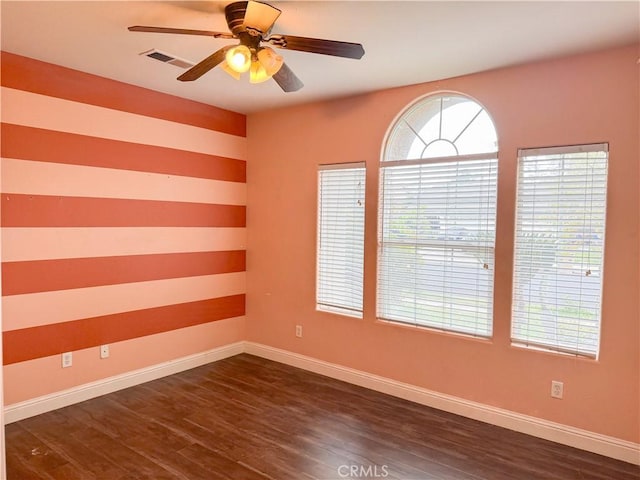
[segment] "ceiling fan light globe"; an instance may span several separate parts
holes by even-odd
[[[240,80],[241,74],[238,72],[232,69],[226,61],[221,64],[221,68],[228,74],[232,77],[237,80]]]
[[[259,61],[256,61],[251,64],[250,73],[250,83],[261,83],[271,78],[271,74],[270,76],[265,69]]]
[[[226,63],[229,67],[231,69],[238,73],[243,73],[249,70],[251,66],[251,51],[247,46],[243,45],[239,45],[229,49],[226,54]]]
[[[269,76],[271,76],[278,72],[282,66],[284,62],[283,57],[279,55],[272,49],[268,47],[265,47],[258,52],[257,57],[259,62],[265,70]]]

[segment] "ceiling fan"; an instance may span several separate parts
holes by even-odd
[[[194,81],[221,63],[225,72],[238,79],[242,73],[249,71],[251,83],[259,83],[272,77],[284,92],[298,91],[304,85],[301,81],[284,62],[283,58],[268,46],[263,46],[263,42],[278,48],[356,59],[360,59],[364,54],[363,46],[358,43],[345,42],[279,34],[270,35],[271,29],[282,11],[266,3],[251,0],[231,3],[225,7],[225,16],[230,33],[202,30],[196,30],[147,26],[132,26],[127,29],[134,32],[143,32],[198,35],[226,39],[238,39],[240,44],[222,47],[178,77],[179,81]]]

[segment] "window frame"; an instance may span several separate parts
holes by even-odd
[[[364,245],[366,198],[366,162],[352,162],[350,163],[326,164],[318,165],[317,174],[317,197],[316,220],[317,224],[316,237],[316,285],[315,289],[316,301],[316,311],[336,314],[363,319],[364,310]],[[323,255],[330,254],[327,249],[323,249],[324,229],[323,230],[325,213],[323,209],[323,182],[324,172],[331,172],[336,173],[345,171],[358,172],[361,185],[361,198],[357,200],[362,211],[361,216],[361,226],[359,246],[360,254],[359,258],[349,257],[333,257],[334,260],[343,261],[348,259],[353,267],[353,262],[359,262],[360,275],[356,278],[347,278],[344,282],[355,282],[360,286],[356,302],[351,303],[346,300],[343,295],[331,295],[329,283],[325,282],[323,275],[330,276],[330,272],[324,266]],[[348,191],[349,199],[353,200],[358,196]],[[339,236],[334,236],[333,241],[340,241]],[[349,291],[354,294],[355,288]],[[349,245],[345,248],[354,247]],[[330,199],[336,201],[336,198]]]
[[[449,92],[439,92],[418,98],[397,115],[387,132],[383,146],[379,169],[380,176],[379,185],[377,248],[376,316],[379,321],[388,322],[394,324],[448,332],[446,333],[484,338],[491,338],[493,331],[494,288],[495,282],[495,238],[497,215],[497,184],[498,161],[497,134],[493,121],[484,106],[471,97],[457,93]],[[492,224],[493,240],[490,244],[492,269],[490,283],[490,292],[486,297],[486,304],[490,310],[488,330],[481,332],[450,328],[446,326],[421,323],[414,318],[412,322],[394,317],[383,311],[390,309],[384,305],[384,283],[384,250],[389,241],[385,239],[385,172],[395,167],[437,164],[458,162],[485,160],[493,161],[495,176],[493,187],[493,203]],[[423,158],[411,158],[408,153],[408,159],[389,158],[389,143],[394,137],[396,127],[404,120],[405,115],[413,114],[415,109],[420,107],[420,102],[428,102],[439,101],[442,108],[442,97],[459,97],[463,100],[472,102],[481,109],[464,128],[463,133],[481,112],[485,112],[490,122],[496,139],[495,144],[495,150],[486,152],[441,157],[427,156]],[[446,241],[433,243],[433,248],[439,248],[444,252],[455,248],[446,245]],[[439,114],[442,119],[442,109],[437,114],[424,119],[423,127]],[[410,152],[413,148],[406,144],[402,147],[396,147]],[[487,245],[478,244],[476,247],[483,248]],[[425,151],[428,145],[420,138],[425,145]],[[415,243],[417,249],[418,242],[417,237]],[[417,209],[420,201],[416,201]],[[413,294],[417,295],[418,289]]]
[[[514,217],[513,267],[512,284],[510,339],[513,346],[528,348],[595,359],[598,358],[602,333],[602,299],[604,287],[604,280],[607,200],[609,155],[609,146],[607,142],[600,143],[538,148],[523,148],[518,150],[518,155],[515,210]],[[585,193],[585,198],[589,198],[593,206],[593,199],[598,196],[596,188],[603,189],[599,195],[603,203],[600,221],[594,228],[589,219],[589,227],[602,231],[602,237],[598,244],[600,250],[596,252],[600,257],[598,264],[598,288],[596,304],[597,340],[593,349],[581,348],[581,335],[580,330],[588,325],[586,321],[580,323],[578,319],[567,316],[561,317],[567,320],[567,326],[572,319],[578,321],[578,333],[576,337],[576,348],[570,348],[556,339],[556,342],[537,340],[536,335],[517,335],[516,330],[522,325],[516,317],[530,315],[532,293],[533,289],[530,285],[526,296],[521,289],[525,286],[520,280],[521,273],[517,270],[529,266],[529,273],[535,267],[523,263],[527,253],[519,253],[523,245],[531,245],[529,257],[540,259],[544,254],[540,246],[534,253],[532,240],[527,243],[524,239],[525,232],[521,231],[521,196],[524,188],[522,180],[525,162],[530,158],[531,164],[535,162],[553,161],[553,155],[560,161],[569,160],[560,157],[564,155],[576,155],[589,153],[603,153],[604,173],[600,174],[603,178],[601,183],[595,184],[593,173],[582,176],[584,182],[592,182],[591,190]],[[592,244],[591,240],[584,242],[584,234],[580,233],[582,240],[578,242],[574,239],[572,243],[582,245],[580,252],[582,256],[580,263],[580,271],[584,270],[585,266],[584,257],[584,243]],[[556,284],[556,294],[560,290],[558,282],[558,273],[561,269],[556,258],[554,265],[545,267],[555,272]],[[586,282],[578,271],[580,290],[579,305],[576,311],[583,312],[582,293],[582,285]],[[560,248],[554,248],[554,255],[563,254],[568,255],[571,247],[564,247],[560,244]],[[563,178],[568,171],[571,176],[571,170],[563,169],[562,174],[552,178],[560,178],[557,183],[563,186]],[[546,202],[553,200],[560,202],[559,195],[554,198],[547,194],[539,197]],[[556,234],[560,231],[561,213],[557,213],[557,221]],[[559,329],[559,316],[556,312],[554,320],[555,330]],[[582,231],[588,226],[584,223],[573,225],[573,228],[578,228]],[[567,208],[568,200],[564,200],[565,204],[557,207],[559,212]],[[591,276],[590,262],[585,271],[585,277]],[[531,207],[526,211],[530,215],[535,215],[535,207]],[[570,309],[570,305],[562,304],[560,308]],[[569,282],[565,280],[563,285],[566,291]],[[522,303],[528,304],[524,310],[519,307]],[[559,310],[557,297],[553,305]],[[534,232],[534,224],[530,223],[529,229]],[[529,320],[527,316],[526,326],[529,330]],[[594,233],[590,233],[586,236],[590,239]],[[552,238],[556,238],[556,242],[562,241],[557,236]],[[564,261],[565,271],[569,264]],[[593,216],[593,210],[589,211]]]

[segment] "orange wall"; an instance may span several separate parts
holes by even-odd
[[[337,100],[255,114],[248,116],[248,163],[247,339],[467,399],[634,442],[640,441],[639,426],[640,353],[638,253],[639,106],[638,47],[631,47],[543,62]],[[496,257],[494,337],[487,341],[378,322],[375,317],[377,203],[379,158],[384,134],[396,115],[417,97],[441,90],[456,91],[475,97],[492,115],[500,138]],[[517,348],[510,345],[510,311],[517,148],[609,142],[610,157],[601,347],[598,361]],[[318,163],[367,161],[364,320],[315,311],[316,179]],[[563,380],[565,389],[563,401],[550,398],[550,380]],[[304,325],[304,338],[294,337],[294,324]]]
[[[10,404],[238,341],[244,339],[246,275],[246,117],[242,115],[4,52],[2,56],[1,167],[3,353],[5,404]],[[60,352],[75,351],[73,368],[61,369]],[[111,358],[101,361],[98,352],[101,344],[111,344]]]

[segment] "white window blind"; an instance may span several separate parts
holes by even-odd
[[[382,163],[381,184],[378,281],[378,318],[479,336],[488,337],[492,335],[494,258],[497,168],[496,153],[488,153],[457,157]]]
[[[364,163],[350,164],[324,165],[319,168],[318,219],[317,275],[317,309],[354,316],[362,318],[363,304],[363,263],[364,251],[365,169]]]
[[[512,342],[596,358],[599,346],[607,179],[608,144],[519,150],[513,301],[512,306]]]

